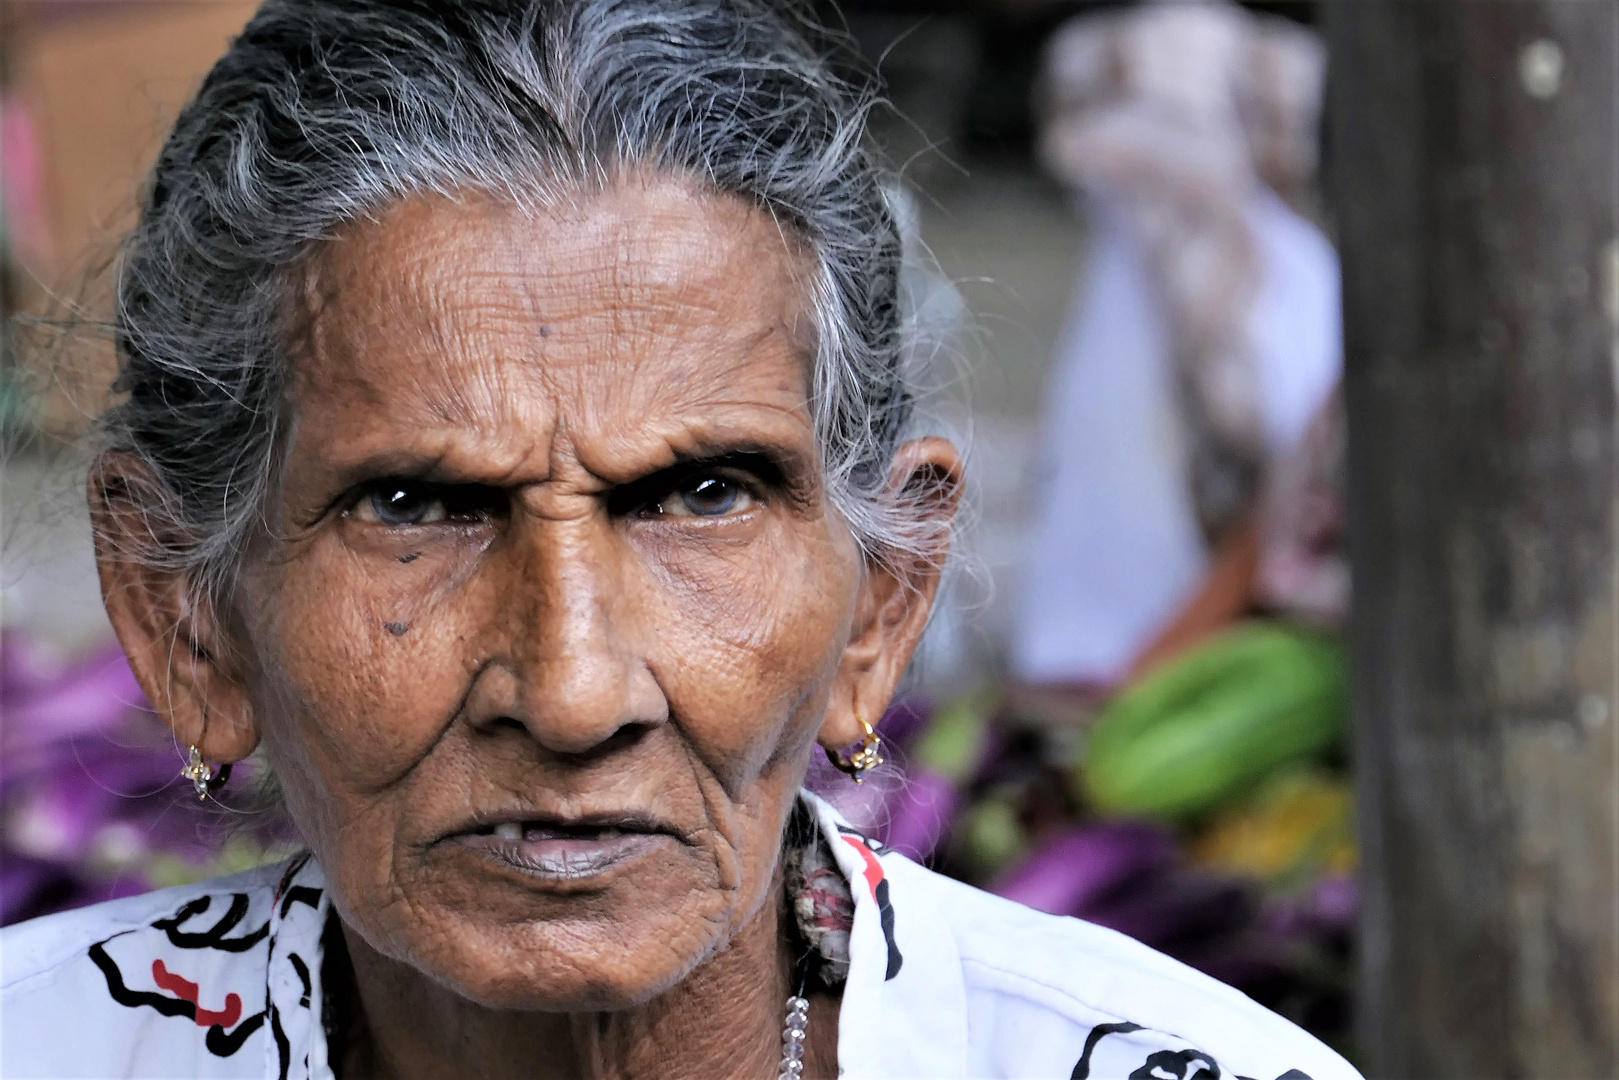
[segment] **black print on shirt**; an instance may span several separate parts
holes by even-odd
[[[253,947],[267,935],[269,927],[268,921],[257,929],[233,939],[224,936],[236,927],[248,910],[250,901],[246,893],[234,893],[229,909],[214,926],[203,932],[182,931],[181,926],[210,908],[213,897],[209,895],[200,896],[185,905],[171,917],[155,921],[152,926],[165,932],[173,945],[185,949],[212,949],[228,952],[243,952]]]
[[[1129,1074],[1127,1080],[1220,1080],[1225,1075],[1213,1058],[1196,1050],[1174,1051],[1164,1050],[1151,1053],[1142,1064]],[[1090,1080],[1091,1061],[1096,1045],[1109,1035],[1122,1035],[1144,1030],[1141,1025],[1125,1021],[1095,1026],[1088,1035],[1079,1060],[1072,1070],[1070,1080]],[[1311,1080],[1307,1073],[1291,1068],[1275,1080]],[[1253,1080],[1248,1077],[1234,1076],[1230,1080]]]
[[[1111,1034],[1125,1034],[1136,1031],[1142,1030],[1141,1026],[1130,1022],[1118,1023],[1095,1026],[1088,1035],[1079,1060],[1072,1070],[1070,1080],[1089,1080],[1092,1055],[1097,1044],[1103,1038]]]
[[[1219,1080],[1221,1073],[1218,1065],[1210,1058],[1195,1050],[1183,1051],[1161,1051],[1153,1053],[1141,1066],[1129,1074],[1128,1080]]]
[[[277,1008],[270,1002],[264,1011],[244,1018],[241,1014],[242,994],[226,990],[221,999],[217,987],[205,989],[178,970],[170,970],[163,958],[152,958],[151,976],[158,988],[156,992],[130,988],[123,971],[105,947],[114,939],[137,931],[127,930],[89,946],[88,957],[104,977],[110,998],[125,1008],[149,1008],[166,1017],[183,1018],[206,1030],[204,1044],[210,1053],[221,1058],[235,1055],[255,1032],[268,1023],[277,1049],[282,1080],[288,1073],[290,1049]],[[252,905],[248,893],[232,893],[226,911],[207,929],[193,929],[190,925],[213,906],[214,895],[196,896],[172,914],[151,923],[150,928],[163,932],[170,944],[179,949],[242,953],[263,942],[269,934],[269,919],[258,928],[235,934]],[[294,904],[302,903],[317,910],[324,894],[320,889],[291,883],[310,857],[306,854],[290,863],[275,891],[275,901],[283,918]],[[299,1005],[308,1008],[313,987],[311,972],[302,957],[290,953],[289,960],[303,987]],[[222,1004],[220,1008],[208,1009],[203,1002]]]
[[[879,910],[880,921],[887,949],[887,961],[885,981],[892,980],[900,970],[904,960],[895,941],[895,914],[890,899],[890,891],[885,872],[877,856],[883,845],[850,828],[839,826],[840,834],[861,856],[865,863],[864,875]]]
[[[279,1010],[272,1003],[268,1009],[270,1016],[272,1035],[277,1048],[279,1065],[278,1080],[288,1080],[291,1051],[290,1043],[281,1025]]]
[[[299,1005],[305,1008],[309,1008],[312,989],[311,975],[308,966],[298,953],[289,953],[288,958],[301,983],[302,990]]]
[[[226,995],[227,1006],[233,998],[236,1008],[219,1017],[221,1022],[209,1023],[211,1014],[201,1009],[197,985],[176,977],[176,982],[190,988],[190,992],[174,997],[149,991],[133,990],[128,987],[117,964],[104,948],[113,937],[89,946],[88,957],[102,973],[110,996],[119,1005],[130,1008],[150,1008],[166,1017],[181,1017],[208,1028],[204,1043],[209,1052],[220,1057],[231,1057],[265,1021],[265,1011],[241,1020],[239,1013],[240,997],[234,994]],[[154,971],[158,970],[161,960],[154,962]]]
[[[281,899],[280,910],[281,917],[285,918],[292,904],[301,902],[317,910],[323,892],[319,889],[308,886],[295,885],[287,889]]]

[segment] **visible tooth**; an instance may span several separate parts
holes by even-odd
[[[509,821],[498,824],[494,829],[494,835],[504,839],[522,841],[524,834],[523,826],[517,822]]]

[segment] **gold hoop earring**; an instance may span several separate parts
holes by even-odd
[[[866,773],[884,763],[881,753],[881,740],[870,723],[858,713],[856,718],[864,729],[865,733],[858,749],[850,756],[827,748],[825,752],[832,765],[852,778],[857,784],[862,782]]]
[[[191,781],[199,800],[204,800],[213,795],[229,780],[232,768],[231,763],[222,763],[216,771],[204,761],[197,746],[190,744],[188,764],[179,772],[182,777]]]

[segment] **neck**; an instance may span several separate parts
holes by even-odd
[[[331,1058],[340,1080],[413,1080],[466,1075],[471,1053],[476,1053],[477,1074],[490,1080],[572,1078],[627,1080],[639,1078],[775,1077],[786,1001],[790,993],[790,954],[781,903],[765,903],[722,950],[702,963],[677,985],[640,1006],[615,1012],[565,1014],[498,1011],[470,1002],[410,967],[376,953],[357,934],[336,932],[328,946],[327,989],[340,1004]],[[836,1004],[821,1001],[812,1009],[812,1066],[835,1065]]]

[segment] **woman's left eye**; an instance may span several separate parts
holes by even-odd
[[[657,509],[660,514],[667,516],[717,517],[739,512],[750,508],[754,501],[746,488],[739,480],[721,475],[705,474],[685,479],[659,503]]]

